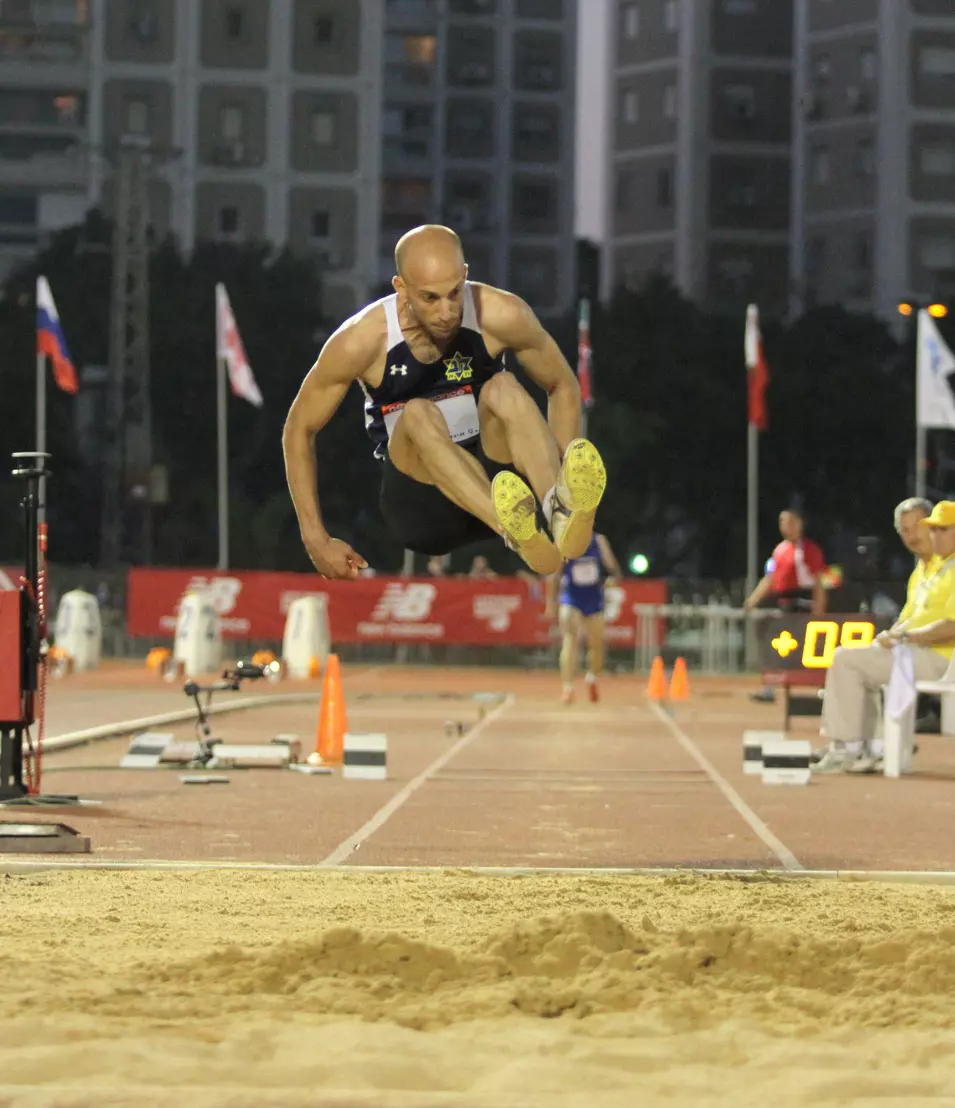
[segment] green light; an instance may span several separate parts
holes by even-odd
[[[649,568],[649,559],[643,554],[638,553],[633,555],[630,560],[629,565],[630,570],[635,574],[640,575],[645,574]]]

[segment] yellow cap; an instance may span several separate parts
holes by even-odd
[[[921,526],[940,527],[948,527],[955,526],[955,502],[946,500],[937,502],[929,516],[919,521]]]

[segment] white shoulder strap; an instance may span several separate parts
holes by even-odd
[[[389,351],[404,341],[398,316],[397,299],[397,294],[393,293],[382,300],[387,322],[387,347]]]
[[[464,289],[464,308],[462,322],[462,327],[476,332],[480,332],[480,325],[478,320],[473,291],[472,287],[470,282],[466,281]]]

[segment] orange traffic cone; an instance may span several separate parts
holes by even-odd
[[[657,701],[665,700],[667,696],[667,687],[662,656],[657,655],[653,661],[647,688],[647,695],[649,699]]]
[[[333,654],[328,657],[325,669],[320,706],[316,750],[308,759],[309,764],[337,765],[342,763],[344,737],[347,727],[339,660],[337,655]]]
[[[669,697],[671,701],[680,701],[687,700],[690,694],[689,683],[685,659],[681,656],[676,659],[673,670],[669,690]]]

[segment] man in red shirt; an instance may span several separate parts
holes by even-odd
[[[767,564],[764,576],[744,603],[744,609],[748,611],[756,607],[766,598],[772,606],[790,610],[809,610],[815,618],[825,613],[826,599],[822,576],[826,568],[825,558],[819,545],[803,535],[804,526],[801,514],[797,510],[789,509],[781,512],[779,518],[779,528],[782,540],[775,548]],[[773,687],[767,686],[752,695],[753,699],[771,702],[774,698]]]

